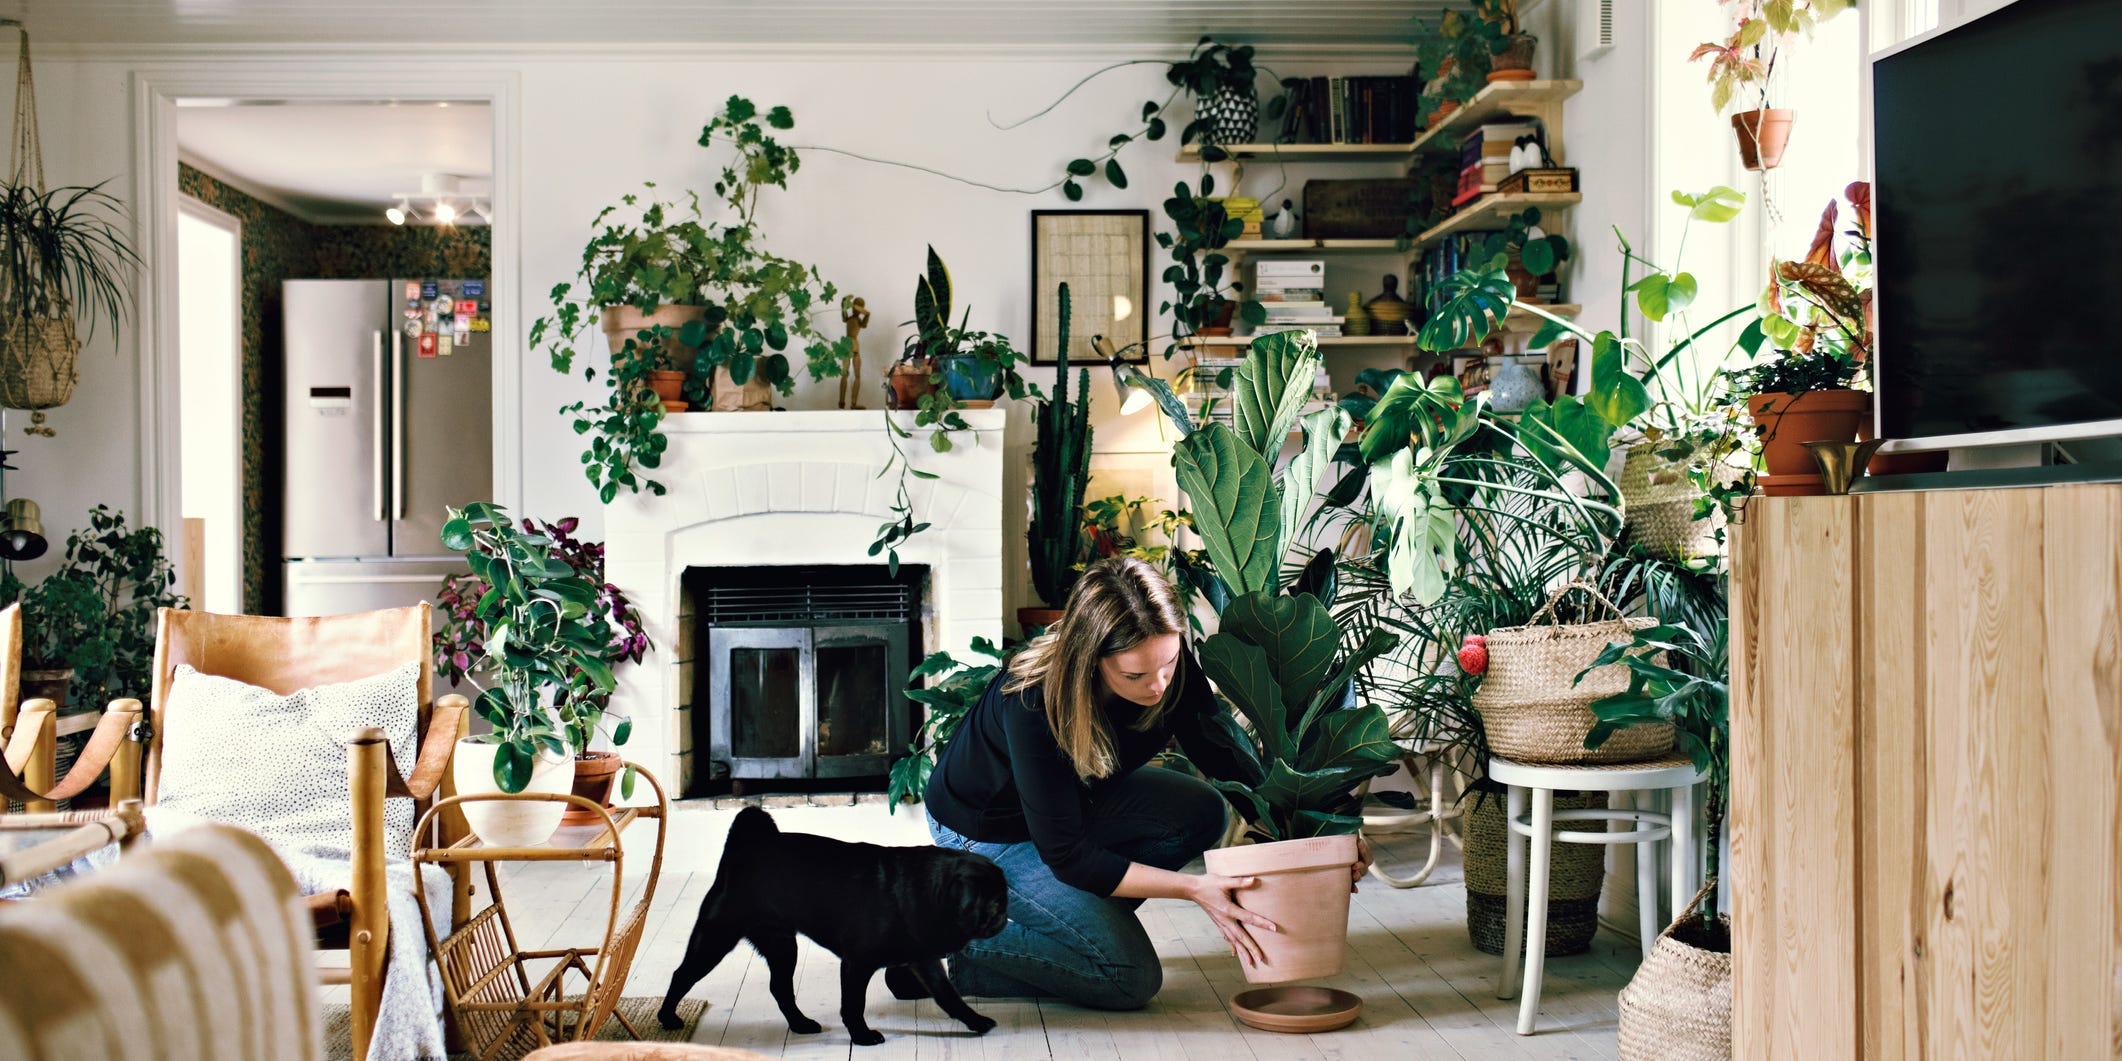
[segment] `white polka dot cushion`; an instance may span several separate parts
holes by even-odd
[[[391,671],[347,683],[315,686],[283,697],[263,688],[179,666],[170,690],[162,736],[161,771],[156,801],[163,814],[239,825],[256,831],[286,857],[350,858],[351,826],[347,740],[363,726],[381,726],[400,772],[417,758],[419,663],[409,663]],[[386,851],[401,858],[410,849],[415,807],[410,799],[385,801]]]

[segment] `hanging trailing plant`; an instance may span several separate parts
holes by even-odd
[[[1243,220],[1229,216],[1221,202],[1211,197],[1215,188],[1214,175],[1203,172],[1197,188],[1184,181],[1176,183],[1173,196],[1164,200],[1164,211],[1173,223],[1172,231],[1159,231],[1155,238],[1171,259],[1161,278],[1173,287],[1173,298],[1160,304],[1160,311],[1171,314],[1173,347],[1164,352],[1168,359],[1177,345],[1206,327],[1235,317],[1255,326],[1266,321],[1266,310],[1258,301],[1243,298],[1243,284],[1233,279],[1230,256],[1221,249],[1243,232]]]

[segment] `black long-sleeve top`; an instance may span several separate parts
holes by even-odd
[[[1090,802],[1099,792],[1140,767],[1176,737],[1183,751],[1212,776],[1238,776],[1232,754],[1207,736],[1204,724],[1219,709],[1207,680],[1190,650],[1181,651],[1178,697],[1157,724],[1144,731],[1131,728],[1144,708],[1122,698],[1109,697],[1104,707],[1114,747],[1115,769],[1111,776],[1085,784],[1058,743],[1045,715],[1042,691],[1036,684],[1016,693],[1003,693],[1007,670],[998,675],[939,754],[926,791],[927,810],[937,821],[971,840],[1001,843],[1032,842],[1058,880],[1101,896],[1110,896],[1125,875],[1129,860],[1090,841],[1087,830]]]

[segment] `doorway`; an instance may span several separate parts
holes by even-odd
[[[186,573],[199,596],[193,607],[223,614],[244,612],[243,579],[246,559],[242,541],[243,468],[240,431],[242,226],[237,218],[186,197],[180,205],[177,230],[180,401],[188,419],[181,440],[180,513],[184,521],[184,554],[201,568]]]

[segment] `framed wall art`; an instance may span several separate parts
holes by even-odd
[[[1123,360],[1140,364],[1148,361],[1150,220],[1148,210],[1036,210],[1032,212],[1032,363],[1049,365],[1065,359],[1069,364],[1105,364],[1092,348],[1093,336],[1104,335],[1116,348],[1126,350]],[[1068,351],[1058,350],[1058,288],[1063,281],[1069,285],[1072,303],[1071,335]]]

